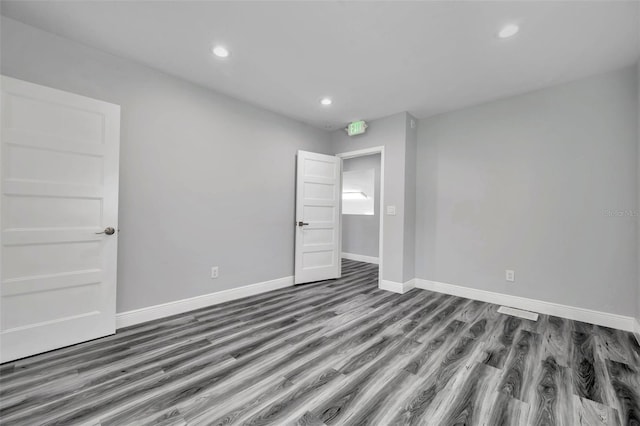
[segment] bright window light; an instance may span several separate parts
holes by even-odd
[[[342,205],[342,214],[353,215],[375,215],[375,210],[374,206],[375,200],[375,169],[365,169],[363,170],[349,170],[343,172]]]
[[[342,195],[343,200],[364,200],[368,199],[368,196],[363,192],[343,192]]]

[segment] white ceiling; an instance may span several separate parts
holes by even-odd
[[[139,62],[202,85],[320,127],[335,128],[355,119],[373,119],[406,110],[420,118],[629,65],[638,60],[640,49],[639,2],[558,2],[554,1],[514,2],[272,2],[134,1],[120,2],[2,1],[1,11],[3,15]],[[512,39],[500,39],[495,35],[503,24],[517,22],[522,30]],[[233,55],[225,61],[213,57],[210,52],[213,42],[223,43],[231,49]],[[319,98],[330,95],[335,103],[329,108],[319,106]]]

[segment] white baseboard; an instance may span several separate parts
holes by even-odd
[[[381,280],[378,288],[385,290],[397,293],[403,294],[416,287],[416,280],[412,279],[404,283],[402,283],[386,280]]]
[[[418,288],[438,292],[511,307],[570,319],[627,331],[633,331],[636,323],[635,319],[631,317],[597,311],[549,302],[498,293],[450,284],[420,279],[416,279],[414,285]]]
[[[379,258],[377,257],[368,256],[343,252],[340,257],[347,259],[375,264],[379,264]]]
[[[217,292],[180,300],[124,312],[116,314],[116,329],[178,314],[205,307],[278,289],[293,286],[294,284],[293,276],[281,278]]]
[[[634,333],[637,341],[638,341],[638,344],[640,344],[640,320],[636,319],[635,318],[634,324],[635,322],[635,329]]]

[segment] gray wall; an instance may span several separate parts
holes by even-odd
[[[637,260],[638,274],[637,301],[636,318],[638,322],[637,327],[640,327],[640,60],[636,65],[637,69],[637,113],[638,128],[637,133],[637,206],[636,210],[637,218],[637,236],[638,258]],[[640,333],[640,328],[635,331]]]
[[[374,169],[374,215],[342,215],[342,252],[373,257],[379,257],[379,237],[380,215],[380,154],[374,154],[361,157],[352,158],[343,160],[343,171],[350,171]]]
[[[630,316],[634,315],[638,282],[637,219],[630,215],[608,216],[605,211],[633,211],[637,205],[637,70],[633,67],[438,116],[420,121],[418,142],[416,270],[419,278]],[[505,283],[505,269],[515,269],[516,283]]]
[[[120,312],[291,275],[293,271],[295,156],[298,149],[322,152],[330,151],[330,134],[188,83],[127,60],[121,59],[2,17],[1,28],[1,74],[122,105],[118,294],[117,308]],[[210,279],[210,267],[220,266],[220,279]]]

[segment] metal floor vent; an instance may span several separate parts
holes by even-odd
[[[501,306],[497,312],[522,318],[534,321],[538,321],[538,314],[533,312],[522,310],[504,306]]]

